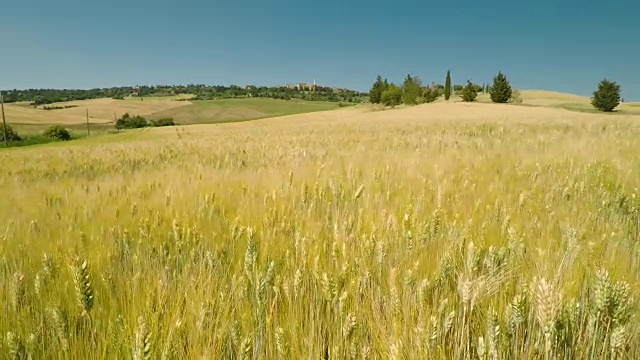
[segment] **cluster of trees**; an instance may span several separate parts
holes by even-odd
[[[128,129],[132,129],[148,127],[157,127],[172,126],[176,125],[173,119],[169,117],[156,120],[147,121],[144,117],[137,115],[132,116],[126,112],[121,118],[117,119],[115,126],[118,130]]]
[[[295,86],[265,87],[250,86],[240,87],[236,86],[226,87],[221,87],[217,86],[202,88],[192,92],[187,92],[196,95],[195,100],[207,100],[227,98],[235,98],[254,97],[269,98],[287,100],[296,99],[312,101],[321,101],[342,102],[357,103],[366,101],[366,94],[351,90],[319,86],[314,86],[313,88],[305,87],[300,88]]]
[[[441,85],[424,86],[418,77],[407,75],[401,87],[390,82],[386,79],[383,80],[381,76],[378,76],[376,81],[372,87],[369,98],[370,102],[376,104],[383,104],[386,106],[396,106],[402,104],[413,105],[433,102],[441,95],[444,87]]]
[[[43,136],[56,140],[66,141],[71,140],[71,135],[68,130],[63,127],[59,125],[55,125],[48,128],[48,129],[43,132]]]
[[[44,142],[51,141],[67,141],[73,139],[69,131],[63,127],[59,125],[53,125],[48,128],[42,133],[42,137],[40,139],[45,138]],[[5,142],[5,132],[6,134],[6,138],[8,142],[14,142],[12,143],[21,142],[27,140],[18,134],[10,125],[6,124],[4,127],[0,124],[0,142]],[[44,141],[40,140],[39,143]]]
[[[480,85],[468,81],[466,85],[452,85],[450,71],[448,71],[446,76],[445,85],[437,84],[434,83],[428,86],[424,86],[420,78],[408,74],[401,87],[387,81],[388,80],[378,76],[370,91],[369,98],[370,102],[376,104],[382,104],[386,106],[396,106],[402,104],[409,105],[413,105],[433,102],[443,95],[446,102],[450,99],[452,94],[459,95],[463,101],[475,101],[479,93],[484,92],[490,92],[492,88],[488,85],[484,84]],[[502,93],[503,85],[496,86],[496,93]],[[498,81],[506,81],[506,77],[500,73]],[[501,99],[503,96],[497,96]],[[507,87],[510,87],[507,82]]]
[[[428,86],[424,86],[418,77],[407,75],[402,86],[398,86],[379,76],[377,78],[371,89],[369,99],[371,103],[378,104],[383,104],[386,106],[396,106],[401,104],[410,105],[433,102],[443,95],[445,101],[450,100],[452,94],[458,95],[464,102],[471,102],[475,101],[479,93],[489,93],[492,101],[498,103],[505,103],[513,100],[513,91],[506,76],[501,71],[497,74],[491,86],[484,84],[480,85],[467,81],[467,85],[452,85],[451,80],[451,74],[448,70],[445,81],[445,85],[435,84]]]
[[[29,102],[34,106],[50,104],[60,102],[104,98],[123,99],[127,97],[171,96],[181,94],[188,94],[195,95],[195,100],[207,100],[224,98],[264,97],[278,99],[301,99],[313,101],[364,102],[367,94],[352,90],[318,86],[308,87],[285,86],[273,87],[239,86],[234,85],[228,86],[186,85],[166,86],[160,85],[156,86],[119,87],[83,90],[32,89],[22,90],[11,90],[4,92],[5,102],[9,103],[18,102]]]
[[[596,91],[594,91],[591,103],[595,109],[606,112],[612,112],[621,102],[621,87],[616,82],[605,79],[598,84]],[[497,103],[516,102],[521,102],[518,91],[512,89],[505,75],[499,72],[489,90],[492,101]]]
[[[522,103],[519,92],[513,89],[506,75],[500,72],[494,77],[492,84],[475,84],[470,81],[465,85],[452,85],[451,78],[451,72],[447,71],[445,85],[435,84],[428,86],[423,86],[421,80],[417,77],[407,75],[401,87],[378,76],[370,91],[369,101],[374,104],[382,104],[393,107],[401,104],[410,105],[433,102],[442,95],[445,101],[449,101],[453,93],[458,96],[465,102],[472,102],[476,100],[479,93],[488,93],[492,102],[497,103]],[[621,88],[616,82],[605,79],[598,84],[597,90],[593,94],[591,101],[592,107],[605,112],[611,112],[622,102],[621,93]]]

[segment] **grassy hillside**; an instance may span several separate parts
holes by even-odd
[[[100,99],[51,104],[46,106],[69,108],[50,110],[46,110],[42,107],[35,108],[26,103],[6,104],[7,121],[22,133],[38,133],[52,124],[61,124],[72,130],[83,132],[86,127],[86,112],[88,109],[91,125],[96,133],[112,130],[112,124],[115,118],[127,113],[144,116],[150,119],[158,119],[164,117],[173,117],[178,123],[185,124],[227,122],[337,109],[339,103],[314,101],[292,100],[288,101],[263,98],[227,99],[204,101],[188,101],[191,95],[180,95],[176,96],[136,98],[128,98],[124,100]],[[560,108],[574,111],[598,113],[589,104],[589,98],[576,95],[537,90],[521,90],[523,105]],[[618,109],[617,114],[640,115],[640,103],[622,103]],[[489,94],[479,94],[478,103],[490,103]],[[453,96],[452,102],[460,101],[459,97]]]
[[[82,123],[86,122],[86,112],[88,109],[91,121],[98,123],[112,122],[114,119],[114,115],[119,116],[126,112],[133,113],[139,115],[147,115],[167,109],[189,105],[188,101],[157,100],[137,101],[130,100],[96,99],[52,104],[48,106],[71,107],[66,109],[46,110],[41,107],[36,108],[23,104],[6,104],[6,115],[9,122],[17,124],[65,124],[65,125]]]
[[[86,112],[89,111],[90,122],[95,133],[113,130],[114,119],[126,113],[143,116],[149,119],[157,119],[165,117],[173,117],[179,124],[208,123],[236,121],[319,111],[337,109],[340,104],[333,102],[307,101],[295,100],[288,101],[263,98],[227,99],[204,101],[177,101],[188,100],[189,96],[130,98],[124,100],[102,99],[78,101],[52,104],[47,106],[59,107],[62,109],[46,110],[42,107],[35,108],[25,103],[6,104],[6,111],[7,121],[21,133],[32,134],[38,133],[53,124],[60,124],[72,130],[84,132],[86,128]]]
[[[149,117],[153,119],[158,119],[164,117],[173,117],[179,124],[208,123],[236,121],[294,114],[337,109],[339,103],[332,102],[328,102],[293,100],[279,100],[264,98],[247,98],[245,99],[226,99],[199,101],[195,101],[191,104],[187,106],[156,112]]]
[[[518,105],[529,106],[558,108],[573,111],[599,114],[603,113],[593,108],[590,102],[590,97],[552,91],[540,90],[519,90],[522,102]],[[640,103],[635,103],[623,103],[617,108],[615,112],[608,115],[640,115]],[[490,94],[478,94],[477,102],[482,103],[491,103]],[[452,96],[453,101],[461,102],[460,96]],[[438,101],[444,101],[442,98]]]
[[[639,297],[640,293],[640,166],[637,117],[572,112],[552,108],[482,104],[440,103],[387,111],[353,108],[248,122],[153,129],[85,139],[66,145],[0,150],[1,220],[0,243],[0,303],[4,310],[0,320],[0,353],[35,358],[265,358],[471,359],[631,359],[640,357]]]

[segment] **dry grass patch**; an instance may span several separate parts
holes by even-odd
[[[558,92],[542,90],[521,90],[520,92],[524,104],[540,106],[552,106],[570,103],[586,104],[590,104],[590,98],[583,96]]]

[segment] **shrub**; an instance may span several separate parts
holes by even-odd
[[[490,94],[491,100],[495,103],[507,103],[511,99],[512,95],[512,89],[510,85],[506,76],[500,71],[494,79]]]
[[[620,104],[621,100],[621,95],[620,97],[621,90],[620,86],[616,82],[605,79],[598,84],[598,88],[593,94],[591,101],[592,106],[597,109],[606,112],[611,112]]]
[[[421,81],[418,77],[410,76],[412,75],[407,75],[402,88],[403,93],[402,98],[404,104],[409,105],[415,105],[419,102],[418,98],[420,97],[422,89],[422,85]]]
[[[71,140],[71,136],[69,132],[64,127],[57,125],[55,125],[48,128],[48,129],[43,132],[43,136],[54,139],[59,140],[66,141]]]
[[[438,99],[443,92],[443,91],[444,90],[437,86],[427,86],[429,87],[424,87],[422,93],[422,102],[426,103],[430,103],[433,102]]]
[[[18,134],[18,133],[14,131],[12,127],[7,124],[6,127],[7,141],[21,141],[22,139]],[[4,132],[2,128],[2,125],[0,125],[0,141],[5,141]]]
[[[520,104],[524,101],[523,100],[519,91],[517,90],[513,90],[511,99],[510,101],[515,104]]]
[[[419,100],[418,99],[422,92],[422,82],[419,77],[408,75],[407,76],[402,87],[402,101],[407,105],[414,105],[418,104]]]
[[[148,123],[146,119],[140,116],[132,116],[126,112],[121,118],[116,121],[115,127],[118,129],[131,129],[147,127]]]
[[[50,111],[53,110],[57,110],[73,108],[78,107],[77,105],[66,105],[64,106],[44,106],[42,109]]]
[[[471,102],[475,101],[478,95],[477,92],[477,85],[473,84],[469,80],[466,85],[461,92],[460,96],[464,102]]]
[[[151,120],[151,126],[157,127],[174,126],[176,125],[173,119],[174,118],[168,117],[167,118],[163,118],[158,120]]]
[[[116,129],[121,130],[119,129],[124,129],[126,128],[128,117],[129,119],[129,114],[126,114],[122,117],[118,119],[117,118],[115,125]]]
[[[383,92],[381,98],[381,102],[386,106],[391,106],[391,107],[399,105],[402,103],[402,89],[394,84],[389,84],[388,88]]]

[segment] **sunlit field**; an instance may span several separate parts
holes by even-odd
[[[94,137],[61,144],[0,150],[0,308],[0,353],[9,358],[94,359],[634,359],[640,357],[640,332],[637,302],[640,286],[640,116],[572,112],[555,108],[489,104],[437,103],[380,112],[362,107],[238,123],[148,129]]]

